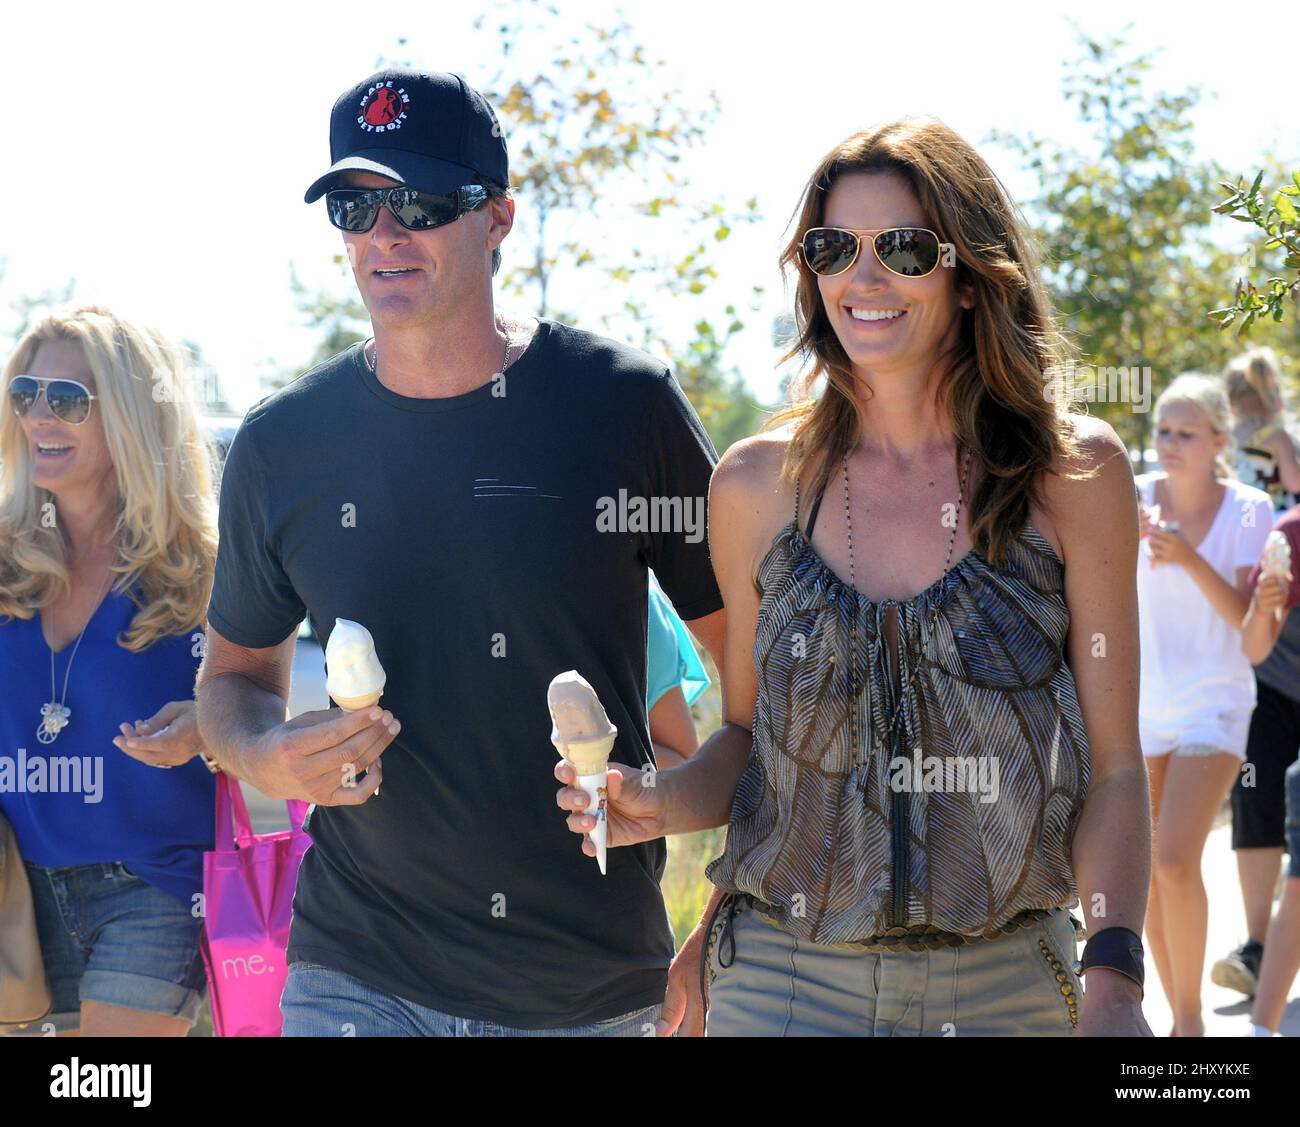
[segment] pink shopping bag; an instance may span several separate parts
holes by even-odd
[[[279,1036],[283,1025],[278,1003],[287,977],[286,956],[296,880],[302,856],[312,843],[302,827],[308,808],[306,802],[287,801],[291,830],[255,836],[239,781],[223,772],[216,777],[216,849],[204,854],[204,926],[202,949],[207,973],[215,1036]]]

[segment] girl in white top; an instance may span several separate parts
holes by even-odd
[[[1242,649],[1240,627],[1249,605],[1247,577],[1261,554],[1274,518],[1268,494],[1234,479],[1224,454],[1232,423],[1223,383],[1212,377],[1191,373],[1178,377],[1156,401],[1156,451],[1163,471],[1137,477],[1137,487],[1145,513],[1137,579],[1141,653],[1139,733],[1149,772],[1153,830],[1153,866],[1147,925],[1148,942],[1174,1017],[1174,1036],[1203,1036],[1200,993],[1209,906],[1200,870],[1202,853],[1212,822],[1244,757],[1255,692],[1254,672]]]

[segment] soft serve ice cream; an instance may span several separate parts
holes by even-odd
[[[1291,570],[1291,555],[1290,544],[1286,534],[1275,529],[1269,533],[1260,563],[1262,575],[1270,576],[1286,577]],[[1279,606],[1274,613],[1276,618],[1280,620],[1283,612]]]
[[[351,620],[337,618],[326,647],[327,689],[330,696],[344,711],[353,712],[372,706],[380,699],[386,682],[386,675],[376,655],[373,637],[365,627]]]
[[[607,830],[606,797],[607,764],[618,730],[609,720],[604,708],[591,685],[575,670],[556,675],[547,690],[548,707],[553,723],[551,739],[558,752],[574,769],[577,776],[574,784],[588,795],[587,811],[596,817],[596,825],[588,834],[596,849],[596,857],[601,873],[606,874]]]

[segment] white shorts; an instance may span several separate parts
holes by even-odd
[[[1146,716],[1139,716],[1139,736],[1143,757],[1151,758],[1172,753],[1181,756],[1205,756],[1223,752],[1245,759],[1252,709],[1234,707],[1221,710],[1206,710],[1196,715],[1183,717],[1171,722]]]

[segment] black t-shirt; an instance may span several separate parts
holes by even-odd
[[[211,626],[237,645],[276,646],[309,611],[326,635],[340,616],[369,628],[388,679],[381,703],[400,719],[403,731],[385,752],[382,792],[359,807],[313,808],[307,826],[313,842],[299,874],[288,957],[339,969],[393,994],[443,1012],[525,1028],[547,1028],[601,1021],[661,1001],[674,945],[658,883],[667,857],[664,840],[609,850],[607,876],[586,856],[556,805],[546,688],[557,673],[575,668],[593,685],[619,732],[612,759],[637,766],[652,759],[645,712],[648,566],[687,621],[723,607],[708,557],[704,510],[715,451],[689,403],[666,366],[628,347],[543,318],[530,345],[499,381],[451,398],[409,399],[382,386],[355,345],[252,408],[233,442],[224,473]]]

